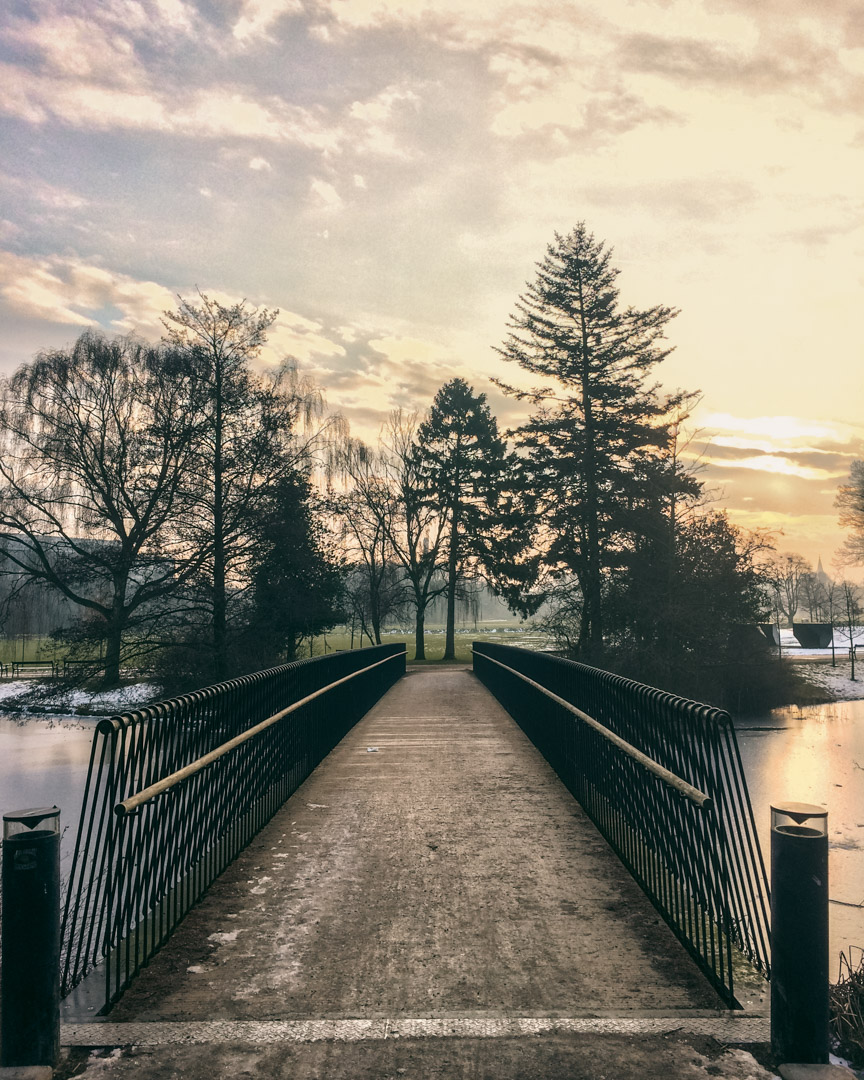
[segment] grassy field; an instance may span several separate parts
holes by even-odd
[[[50,637],[35,635],[21,635],[10,638],[4,637],[0,638],[0,662],[7,665],[13,661],[62,660],[66,652],[65,648],[59,646]]]
[[[511,626],[504,628],[481,627],[476,630],[456,629],[456,663],[471,663],[471,642],[478,640],[534,649],[542,649],[548,646],[549,640],[546,635],[533,631],[529,627]],[[315,638],[312,644],[312,656],[322,655],[326,652],[351,648],[350,634],[340,629],[324,636]],[[432,627],[425,632],[426,663],[442,662],[445,644],[445,634],[443,628]],[[382,643],[406,643],[409,662],[414,662],[416,652],[413,632],[390,631],[382,634]],[[369,647],[369,639],[364,637],[362,646]],[[359,649],[360,645],[355,635],[354,647]],[[308,643],[302,655],[309,655]]]
[[[456,663],[471,663],[470,645],[473,640],[490,641],[533,649],[542,649],[550,643],[547,637],[526,627],[509,624],[502,627],[481,626],[476,630],[458,629],[456,633]],[[8,665],[13,661],[53,660],[62,661],[67,650],[48,637],[27,635],[10,638],[0,638],[0,663]],[[343,628],[338,628],[331,633],[317,637],[311,643],[311,655],[317,656],[333,651],[352,648],[350,633]],[[432,626],[425,634],[426,663],[440,662],[444,653],[445,636],[443,627]],[[381,636],[384,643],[402,642],[407,644],[409,663],[415,660],[414,633],[409,631],[388,631]],[[309,645],[306,641],[300,652],[298,659],[310,655]],[[361,648],[359,638],[355,635],[353,648]],[[363,646],[368,648],[369,640],[364,637]]]

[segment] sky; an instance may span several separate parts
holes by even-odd
[[[355,434],[372,440],[392,408],[426,409],[440,385],[459,374],[485,394],[503,427],[520,422],[522,406],[501,394],[489,379],[515,376],[494,351],[506,337],[508,317],[552,239],[582,221],[613,250],[623,304],[680,308],[667,334],[674,351],[657,373],[665,387],[702,391],[688,424],[710,496],[741,526],[771,528],[781,551],[796,551],[829,569],[843,538],[832,501],[853,459],[864,456],[862,297],[864,269],[864,4],[841,0],[626,0],[512,3],[502,0],[255,0],[6,0],[0,7],[0,371],[10,371],[45,348],[64,346],[89,327],[159,339],[161,313],[195,292],[279,309],[264,363],[289,354],[325,388],[329,406],[347,417]]]

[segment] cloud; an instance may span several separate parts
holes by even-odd
[[[667,217],[685,218],[690,221],[715,222],[731,212],[741,212],[744,208],[757,206],[761,202],[762,194],[755,183],[730,175],[714,175],[710,184],[706,184],[701,176],[686,178],[653,179],[647,178],[637,183],[625,179],[615,186],[591,184],[585,188],[586,196],[594,206],[609,207],[624,205],[636,205]]]
[[[844,101],[849,106],[860,100],[860,86],[857,92],[851,74],[838,65],[836,46],[820,39],[813,33],[786,27],[760,37],[755,47],[748,50],[728,43],[649,33],[622,34],[619,58],[622,69],[635,73],[666,77],[680,84],[726,89],[738,93],[789,93],[797,97],[803,96],[821,104],[836,106]]]
[[[25,258],[9,252],[0,252],[0,295],[10,311],[18,315],[82,327],[102,325],[115,332],[124,333],[134,331],[145,334],[161,331],[160,317],[163,310],[172,307],[175,299],[169,290],[152,281],[142,281],[71,258],[55,257],[41,259]]]
[[[3,39],[19,53],[37,60],[42,69],[58,78],[97,80],[116,87],[135,82],[141,77],[143,69],[138,61],[126,28],[102,24],[98,19],[48,11],[40,19],[22,18],[9,20],[3,31]]]
[[[314,208],[329,213],[335,213],[342,209],[344,205],[343,200],[334,186],[330,183],[315,177],[310,183],[310,194],[311,202]]]
[[[816,482],[824,488],[825,482],[837,482],[849,472],[851,462],[864,451],[864,431],[848,426],[788,416],[746,418],[725,414],[713,414],[707,418],[714,431],[700,429],[688,445],[684,456],[709,465],[713,473],[724,470],[747,470],[765,474],[765,484],[773,477],[784,476]]]
[[[60,81],[34,74],[14,65],[0,64],[0,82],[5,85],[0,111],[32,124],[43,125],[52,120],[80,129],[150,131],[181,137],[204,138],[237,137],[291,143],[323,151],[334,151],[340,143],[340,133],[321,111],[288,104],[274,97],[261,101],[250,99],[243,90],[223,86],[194,91],[178,102],[175,94],[161,94],[146,89],[120,90],[77,79]]]
[[[403,159],[410,156],[404,142],[399,139],[399,135],[404,133],[406,124],[410,126],[416,117],[420,99],[412,89],[402,86],[390,85],[368,99],[352,101],[348,113],[348,119],[356,130],[355,150],[396,159]]]
[[[307,364],[322,358],[342,357],[346,355],[346,351],[336,335],[328,333],[321,322],[314,321],[294,312],[280,310],[279,314],[268,332],[268,343],[263,356],[266,361],[280,360],[284,357],[289,356]]]
[[[265,35],[278,20],[286,16],[302,14],[305,8],[299,0],[244,0],[239,16],[232,30],[234,38],[241,42],[246,42],[257,37]]]
[[[738,432],[752,436],[766,436],[774,440],[787,443],[792,440],[833,439],[839,442],[856,437],[856,429],[844,424],[789,415],[760,415],[753,417],[743,417],[728,413],[712,412],[705,412],[699,415],[699,422],[710,429],[715,429],[719,432]]]
[[[839,455],[826,455],[832,459],[829,463],[812,454],[798,454],[794,453],[776,454],[750,450],[743,450],[711,445],[705,448],[702,460],[715,464],[722,462],[726,468],[746,469],[775,474],[794,476],[808,480],[818,480],[823,484],[828,477],[840,478],[848,472],[848,460],[844,459],[838,470]]]
[[[0,172],[0,189],[5,188],[16,197],[29,201],[34,201],[51,210],[62,211],[80,209],[88,205],[88,199],[76,192],[30,177],[26,179]]]

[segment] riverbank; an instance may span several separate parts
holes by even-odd
[[[855,680],[851,676],[851,665],[849,659],[837,660],[836,667],[832,667],[830,659],[817,659],[787,660],[797,676],[817,691],[825,695],[821,701],[846,701],[864,699],[864,656],[855,662]],[[810,701],[796,701],[789,704],[810,704]]]
[[[163,695],[162,685],[151,681],[132,682],[109,690],[101,691],[54,680],[19,679],[0,683],[0,711],[9,714],[33,715],[90,716],[114,715],[160,699]]]
[[[47,679],[23,678],[0,683],[0,714],[19,716],[110,716],[160,700],[170,693],[163,685],[153,680],[133,682],[105,691],[79,684]],[[854,680],[848,653],[839,654],[834,667],[831,663],[830,650],[802,650],[800,655],[786,653],[783,659],[795,676],[788,699],[777,704],[803,706],[842,701],[864,699],[864,657],[856,661]],[[442,662],[432,660],[426,662],[431,668]]]

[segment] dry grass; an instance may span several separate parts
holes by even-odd
[[[856,947],[841,953],[840,974],[838,982],[830,987],[831,1027],[832,1033],[837,1041],[840,1054],[856,1065],[864,1064],[864,949]],[[857,954],[857,964],[853,964],[853,959]]]

